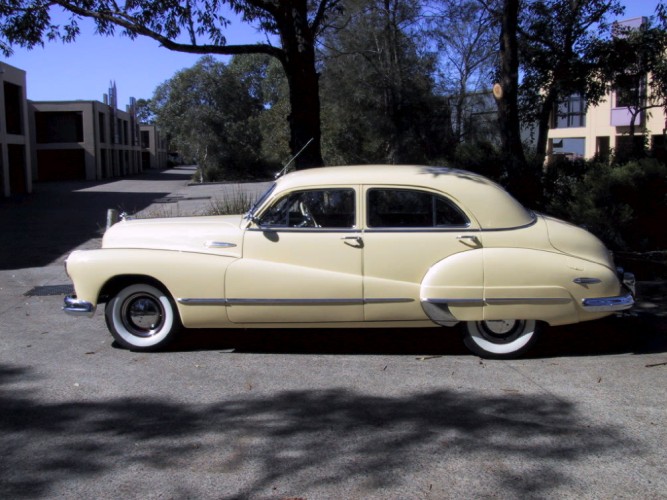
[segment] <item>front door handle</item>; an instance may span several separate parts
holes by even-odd
[[[351,236],[349,237],[345,237],[341,238],[346,245],[351,246],[355,248],[363,248],[364,246],[363,240],[361,237],[357,236]]]

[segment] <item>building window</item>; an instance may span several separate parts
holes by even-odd
[[[105,118],[103,113],[98,113],[99,133],[99,139],[101,143],[105,143],[106,141],[105,126]]]
[[[645,96],[646,79],[642,76],[628,74],[622,78],[615,90],[615,103],[617,108],[635,108],[640,106]]]
[[[606,136],[601,136],[596,138],[596,157],[601,161],[605,162],[609,160],[610,154],[610,137]]]
[[[561,139],[550,139],[551,145],[550,149],[552,157],[563,157],[573,160],[571,159],[583,158],[585,154],[585,147],[586,145],[585,138],[563,138]]]
[[[73,111],[69,112],[35,112],[36,140],[39,144],[47,143],[78,143],[83,142],[83,115],[81,111]]]
[[[150,139],[149,132],[147,131],[142,131],[140,132],[141,136],[141,147],[142,149],[146,149],[150,148]]]
[[[10,134],[23,135],[21,106],[22,104],[22,87],[8,82],[4,82],[4,102],[5,108],[6,132]]]
[[[563,128],[586,127],[586,103],[584,98],[579,95],[571,95],[568,99],[557,104],[554,110],[554,119],[553,128]]]

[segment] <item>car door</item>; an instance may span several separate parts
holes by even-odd
[[[442,262],[453,255],[477,250],[479,265],[474,265],[474,271],[466,274],[464,286],[466,293],[483,298],[483,273],[481,255],[482,240],[478,225],[452,200],[442,194],[422,189],[387,186],[363,186],[365,205],[364,256],[363,260],[364,276],[365,321],[411,321],[428,319],[421,304],[422,294],[422,282],[427,273],[432,274],[434,270],[437,275],[428,281],[432,290],[445,293],[458,291],[448,288],[447,270],[439,271]]]
[[[330,323],[363,321],[362,258],[363,245],[357,219],[358,189],[343,186],[326,188],[301,189],[282,194],[245,230],[243,245],[243,257],[230,265],[226,275],[226,293],[229,319],[236,323]]]

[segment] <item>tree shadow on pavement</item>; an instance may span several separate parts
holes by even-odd
[[[113,478],[122,475],[123,485],[139,497],[146,492],[172,497],[204,497],[215,492],[216,498],[277,498],[276,485],[289,484],[293,491],[283,491],[286,496],[303,495],[323,487],[342,492],[347,488],[361,488],[370,496],[390,488],[415,488],[404,483],[416,475],[451,475],[452,493],[464,491],[475,497],[471,484],[501,497],[545,497],[572,483],[570,475],[579,463],[620,462],[642,453],[638,444],[625,439],[615,427],[585,420],[573,403],[556,397],[513,394],[492,395],[468,390],[415,391],[407,396],[379,396],[348,389],[304,390],[262,394],[242,394],[210,404],[184,403],[158,397],[150,399],[130,397],[53,402],[40,400],[39,393],[22,390],[26,378],[35,377],[28,368],[3,365],[0,369],[0,449],[4,450],[0,473],[0,495],[5,498],[34,498],[73,488],[91,495],[118,490]],[[206,480],[185,481],[202,473]]]
[[[0,247],[0,270],[15,269],[45,266],[91,239],[100,238],[106,226],[107,209],[119,209],[134,213],[148,206],[170,192],[134,192],[114,191],[111,187],[114,182],[137,183],[136,190],[140,190],[140,182],[154,180],[187,180],[192,172],[185,172],[172,174],[154,173],[135,178],[112,179],[98,182],[59,182],[34,184],[34,194],[15,196],[7,200],[0,200],[0,232],[3,236],[3,243]]]

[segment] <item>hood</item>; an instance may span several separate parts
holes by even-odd
[[[180,251],[232,256],[238,257],[241,253],[242,239],[241,227],[242,215],[233,216],[208,216],[128,220],[117,223],[107,230],[103,238],[102,248],[133,248]]]
[[[597,263],[605,266],[613,270],[614,266],[609,250],[606,247],[599,239],[589,232],[582,228],[561,220],[547,216],[543,216],[546,224],[550,242],[555,249],[565,254],[582,259]]]

